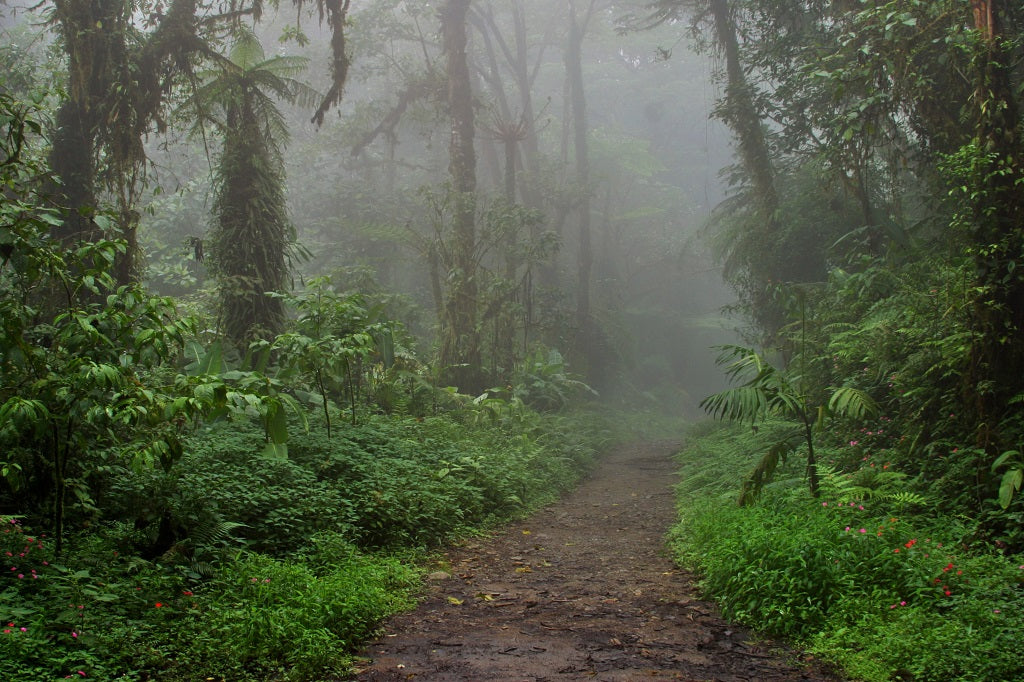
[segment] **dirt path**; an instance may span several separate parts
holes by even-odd
[[[492,538],[467,541],[445,553],[448,566],[431,576],[430,592],[417,610],[386,622],[384,637],[364,648],[365,663],[356,680],[504,681],[595,680],[603,682],[649,679],[744,681],[829,680],[837,679],[800,664],[793,653],[770,643],[752,640],[750,634],[717,618],[713,605],[697,598],[690,576],[674,567],[663,551],[663,538],[674,516],[672,443],[640,443],[620,448],[603,459],[593,474],[572,494],[522,522],[507,527]]]

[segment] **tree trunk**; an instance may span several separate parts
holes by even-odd
[[[447,380],[464,392],[475,393],[482,389],[480,338],[477,322],[477,280],[475,216],[476,162],[474,147],[474,116],[470,74],[466,54],[466,19],[471,0],[448,0],[441,12],[443,42],[447,58],[448,102],[452,123],[449,168],[454,198],[452,260],[442,328],[440,359]]]
[[[118,0],[101,0],[93,4],[76,0],[58,0],[55,4],[55,16],[68,58],[67,98],[58,109],[49,162],[61,184],[55,188],[55,200],[66,210],[64,224],[53,230],[53,236],[69,247],[80,241],[95,241],[103,236],[92,217],[97,206],[97,142],[103,121],[104,106],[111,93],[112,75],[117,69],[116,65],[124,53],[123,35],[118,30],[122,5]]]
[[[568,46],[565,57],[570,99],[573,133],[573,142],[579,197],[578,205],[579,217],[579,242],[577,278],[576,319],[580,333],[587,336],[591,322],[591,307],[590,294],[593,260],[593,253],[591,232],[589,160],[587,138],[586,100],[583,84],[582,63],[582,51],[583,29],[578,18],[574,2],[569,0],[569,25]],[[586,346],[586,338],[582,347]]]
[[[172,0],[157,28],[137,45],[129,44],[130,20],[126,4],[120,0],[55,0],[55,16],[68,58],[68,96],[58,109],[50,156],[51,166],[62,184],[54,190],[55,201],[66,211],[64,224],[53,231],[53,236],[66,245],[120,235],[105,235],[93,219],[101,190],[117,195],[121,235],[128,243],[128,250],[118,256],[114,274],[121,285],[137,279],[137,216],[135,201],[145,158],[143,138],[156,118],[173,81],[169,61],[175,60],[175,67],[204,46],[195,33],[196,0]]]
[[[974,23],[982,39],[975,58],[977,118],[976,142],[981,166],[976,176],[980,186],[973,189],[974,202],[973,241],[977,245],[975,259],[978,294],[974,303],[974,335],[964,387],[965,400],[974,413],[970,418],[978,425],[977,444],[994,455],[1015,445],[1000,441],[999,424],[1011,408],[1007,401],[1021,390],[1024,367],[1024,349],[1018,341],[1024,326],[1024,277],[1021,272],[1021,258],[1024,251],[1024,167],[1020,164],[1024,149],[1019,134],[1020,117],[1015,98],[1016,88],[1012,78],[1013,55],[1008,52],[1003,24],[1009,8],[998,0],[972,0]]]
[[[738,139],[740,157],[748,173],[767,229],[774,230],[779,200],[775,186],[773,169],[760,118],[754,104],[751,90],[741,63],[735,23],[727,0],[710,0],[710,7],[714,21],[717,40],[724,57],[726,66],[726,108],[723,117]]]

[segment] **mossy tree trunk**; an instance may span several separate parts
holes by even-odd
[[[1015,410],[1009,401],[1024,388],[1024,348],[1019,341],[1024,329],[1024,165],[1020,115],[1015,96],[1018,86],[1013,80],[1013,66],[1019,59],[1004,25],[1011,11],[1009,3],[998,0],[972,0],[974,22],[979,38],[975,60],[977,128],[974,153],[977,165],[973,174],[977,186],[971,188],[973,207],[972,230],[977,278],[974,308],[974,330],[969,369],[965,376],[965,402],[974,413],[970,417],[978,425],[977,444],[995,456],[1017,444],[1000,441],[1000,422]]]
[[[283,330],[285,315],[282,299],[266,293],[283,291],[286,287],[288,272],[286,252],[293,239],[293,230],[287,218],[283,167],[264,140],[265,133],[247,99],[228,107],[228,127],[225,133],[223,152],[217,168],[218,186],[215,207],[216,220],[211,247],[217,273],[222,322],[225,336],[242,351],[252,340],[272,338]]]

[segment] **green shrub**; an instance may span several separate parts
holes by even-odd
[[[214,674],[229,679],[309,679],[320,673],[345,673],[352,650],[386,615],[409,606],[420,574],[397,559],[363,554],[335,532],[309,536],[302,550],[277,559],[255,553],[220,562],[208,579],[191,582],[173,566],[156,564],[120,555],[113,546],[119,532],[95,532],[69,537],[69,551],[60,564],[39,558],[36,579],[6,578],[0,596],[0,615],[4,626],[0,636],[0,679],[55,680],[81,672],[91,679],[151,678],[190,680]],[[7,533],[4,540],[17,535],[19,545],[24,534]],[[38,556],[49,556],[46,542]]]
[[[246,555],[226,566],[212,590],[204,591],[205,601],[200,619],[194,624],[202,631],[198,636],[191,627],[178,627],[173,631],[180,638],[184,635],[191,663],[210,674],[236,679],[243,673],[257,678],[278,677],[301,680],[317,675],[347,672],[353,648],[373,631],[382,618],[411,604],[410,593],[418,583],[416,572],[394,560],[362,555],[335,536],[327,535],[311,538],[312,565],[298,555],[282,561],[259,555]],[[328,548],[324,555],[314,549]]]
[[[755,437],[749,430],[728,426],[700,436],[681,454],[685,475],[680,487],[680,521],[670,537],[677,559],[701,573],[703,590],[720,602],[724,615],[768,633],[784,636],[810,646],[818,655],[841,663],[853,675],[862,679],[967,680],[1020,679],[1024,671],[1015,643],[1024,631],[1024,570],[1019,557],[1005,557],[981,546],[969,550],[964,543],[974,526],[939,515],[913,514],[905,496],[890,494],[886,485],[903,480],[883,464],[852,475],[845,484],[824,478],[821,499],[810,498],[795,477],[767,486],[757,505],[739,508],[729,492],[738,489],[735,471],[756,456]],[[781,473],[797,474],[791,467]]]
[[[0,547],[19,560],[0,579],[0,619],[11,624],[0,639],[0,679],[59,679],[82,672],[92,678],[188,680],[210,676],[233,680],[306,679],[345,673],[352,649],[386,615],[407,605],[418,584],[417,572],[398,559],[365,552],[366,547],[387,547],[391,551],[434,545],[470,528],[519,515],[574,485],[606,434],[600,423],[582,415],[537,416],[527,411],[514,417],[461,424],[445,416],[422,419],[370,416],[357,426],[336,424],[331,437],[315,418],[308,433],[294,429],[287,459],[265,455],[263,424],[237,418],[205,426],[184,439],[185,451],[172,467],[135,470],[112,464],[104,470],[110,479],[95,488],[97,511],[88,528],[67,535],[64,554],[57,561],[48,539],[6,519]]]

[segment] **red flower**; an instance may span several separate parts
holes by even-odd
[[[160,602],[156,602],[155,604],[155,608],[160,608],[164,605]]]

